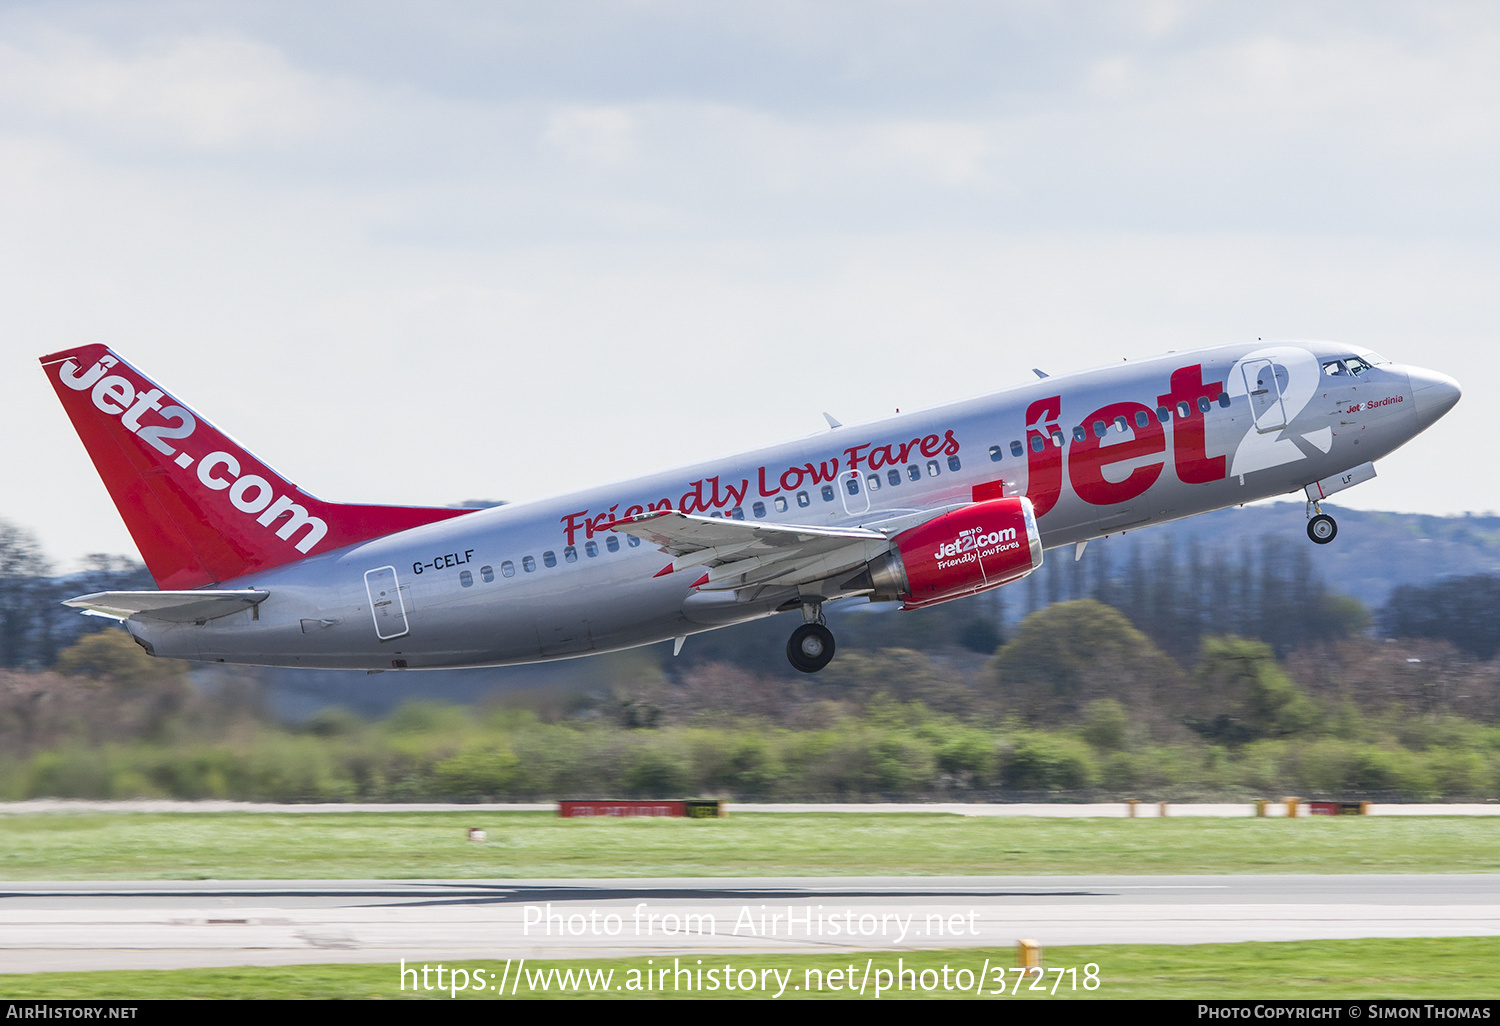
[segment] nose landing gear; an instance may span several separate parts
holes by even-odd
[[[834,656],[835,646],[833,634],[824,624],[820,604],[808,603],[802,606],[804,623],[794,630],[787,644],[787,657],[794,668],[805,673],[814,673],[825,667]]]
[[[1336,522],[1333,517],[1322,513],[1317,503],[1309,503],[1308,511],[1310,518],[1307,525],[1307,534],[1311,541],[1318,544],[1327,544],[1334,540],[1338,530]]]

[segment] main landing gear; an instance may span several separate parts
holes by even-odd
[[[825,626],[820,603],[807,603],[802,606],[804,623],[794,630],[787,644],[787,656],[793,667],[804,673],[814,673],[825,667],[834,656],[835,644],[832,632]]]
[[[1328,544],[1334,540],[1338,530],[1336,522],[1333,517],[1322,513],[1317,503],[1309,503],[1308,511],[1310,516],[1307,526],[1308,537],[1316,544]]]

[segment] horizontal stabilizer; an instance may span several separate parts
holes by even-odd
[[[123,620],[135,616],[179,623],[197,622],[222,617],[255,606],[270,594],[265,590],[200,590],[196,591],[136,591],[95,593],[67,600],[62,604],[97,614]]]

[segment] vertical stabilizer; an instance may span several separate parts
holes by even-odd
[[[103,345],[90,345],[42,357],[40,361],[158,586],[166,591],[199,588],[372,538],[472,512],[445,508],[373,506],[327,503],[303,492]]]

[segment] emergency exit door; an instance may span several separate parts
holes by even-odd
[[[837,485],[844,508],[849,515],[858,515],[868,511],[871,503],[868,491],[860,477],[860,472],[854,468],[840,474],[837,479]]]

